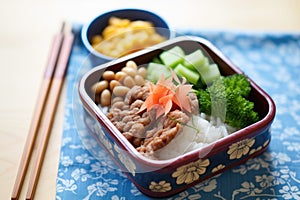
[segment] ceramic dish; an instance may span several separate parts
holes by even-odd
[[[242,74],[243,72],[231,62],[212,44],[208,41],[202,38],[196,37],[181,36],[157,45],[96,67],[85,74],[80,81],[79,90],[79,94],[83,105],[86,111],[86,119],[92,120],[99,125],[99,129],[89,133],[94,136],[99,145],[103,146],[120,168],[137,187],[141,192],[153,197],[166,197],[182,191],[206,179],[244,162],[249,159],[262,153],[267,147],[270,141],[270,127],[275,116],[275,104],[268,94],[261,89],[255,82],[250,79],[252,89],[250,94],[250,98],[255,104],[255,109],[258,113],[260,117],[259,121],[235,132],[230,135],[216,141],[205,147],[187,153],[173,159],[165,160],[155,160],[149,159],[141,155],[116,128],[110,121],[99,106],[95,104],[95,99],[90,89],[92,85],[98,81],[106,69],[117,70],[124,66],[127,61],[132,60],[140,66],[150,62],[156,56],[164,50],[170,49],[175,46],[181,46],[186,52],[191,52],[199,47],[206,51],[211,58],[220,68],[221,74],[225,76],[238,73]],[[92,126],[91,129],[95,130]]]
[[[150,11],[139,9],[133,9],[127,8],[129,9],[123,9],[113,10],[99,15],[94,18],[89,22],[84,25],[81,32],[81,38],[85,47],[90,53],[89,57],[91,61],[94,66],[105,62],[113,60],[115,58],[102,54],[95,50],[91,44],[92,37],[98,34],[101,34],[104,29],[108,26],[108,22],[111,17],[117,17],[121,19],[128,19],[132,21],[141,20],[151,22],[157,33],[167,39],[173,38],[173,34],[168,25],[166,21],[161,17],[155,13]]]

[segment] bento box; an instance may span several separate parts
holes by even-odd
[[[275,116],[276,107],[270,96],[228,59],[211,43],[205,39],[199,37],[189,36],[180,36],[154,46],[104,64],[98,66],[85,73],[79,84],[79,95],[83,105],[86,114],[85,119],[93,120],[100,128],[89,127],[93,123],[87,123],[87,125],[91,130],[89,134],[93,135],[98,145],[103,147],[119,167],[136,186],[140,191],[149,196],[154,197],[167,197],[178,193],[215,175],[247,161],[247,160],[260,154],[268,147],[271,139],[270,128]],[[179,47],[189,54],[199,49],[215,64],[219,67],[220,75],[226,77],[236,74],[240,74],[245,76],[249,82],[251,89],[249,96],[249,101],[253,102],[254,109],[258,116],[258,120],[242,128],[236,129],[231,133],[207,144],[175,156],[167,158],[152,158],[153,154],[148,148],[146,139],[131,140],[135,133],[129,137],[123,132],[121,133],[116,121],[121,121],[127,118],[124,126],[131,124],[131,126],[138,124],[133,120],[135,119],[125,115],[121,118],[112,120],[108,109],[104,106],[100,106],[101,98],[97,96],[92,88],[97,83],[103,78],[105,71],[110,71],[117,72],[133,61],[136,65],[138,69],[145,67],[163,52],[174,48]],[[176,151],[180,144],[180,140],[166,151],[171,153]],[[160,137],[158,144],[165,143],[167,147],[169,137]],[[153,117],[151,123],[158,123],[159,118]],[[145,109],[140,108],[137,113],[145,112]],[[181,83],[181,79],[175,76],[174,79]],[[142,147],[136,147],[137,140]],[[129,102],[127,108],[135,103]],[[150,154],[143,154],[149,150]],[[166,116],[162,112],[160,116]],[[158,70],[153,73],[160,73]],[[186,89],[192,87],[183,87]]]

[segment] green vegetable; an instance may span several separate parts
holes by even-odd
[[[190,69],[199,71],[199,69],[207,67],[206,65],[205,67],[205,57],[200,49],[199,49],[184,57],[184,66],[185,66]]]
[[[238,128],[242,128],[247,126],[259,120],[258,113],[254,109],[254,103],[248,100],[247,98],[249,95],[251,89],[250,84],[246,77],[240,74],[237,74],[221,78],[216,80],[208,87],[204,90],[202,89],[195,91],[198,98],[200,112],[203,112],[209,115],[218,117],[226,123],[234,127]]]
[[[204,56],[203,52],[199,49],[185,56],[184,59],[183,65],[190,69],[198,71],[198,72],[207,70],[209,66],[209,63],[207,57]]]
[[[186,67],[181,64],[178,64],[174,69],[175,73],[181,76],[186,78],[188,82],[192,83],[193,84],[197,84],[198,81],[200,77],[199,73],[196,72]]]
[[[159,56],[163,64],[164,64],[172,68],[175,68],[179,63],[183,62],[185,54],[182,48],[178,46],[176,46],[168,50],[162,52]]]
[[[228,76],[224,79],[223,80],[228,88],[230,88],[234,90],[242,96],[246,98],[248,98],[249,95],[251,90],[250,84],[246,77],[244,75],[234,74],[235,75]]]
[[[219,79],[221,75],[220,76],[220,72],[218,66],[215,64],[211,64],[208,68],[208,69],[204,71],[200,71],[201,76],[203,81],[208,85],[213,81]]]
[[[164,74],[164,77],[167,78],[171,76],[171,72],[169,68],[166,66],[162,64],[151,62],[148,64],[147,71],[147,75],[146,79],[150,80],[151,82],[156,83],[158,81],[162,74]]]
[[[194,84],[194,88],[204,87],[202,85],[209,85],[214,80],[220,78],[220,72],[218,66],[215,64],[211,64],[208,58],[203,54],[202,50],[198,49],[187,55],[186,55],[182,48],[178,46],[174,46],[174,47],[161,53],[151,61],[155,63],[164,64],[168,68],[174,69],[175,73],[180,76],[185,77],[190,83]],[[152,73],[152,69],[148,69],[148,71],[151,71],[149,76],[149,80],[153,81],[157,81],[157,76],[161,74]]]
[[[208,85],[209,84],[214,80],[218,79],[220,76],[220,72],[218,66],[215,64],[210,64],[208,58],[204,56],[203,52],[199,49],[190,54],[185,56],[184,66],[185,66],[190,69],[196,70],[201,76],[203,82]]]

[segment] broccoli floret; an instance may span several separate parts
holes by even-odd
[[[226,118],[225,122],[234,127],[242,128],[247,126],[259,120],[258,113],[254,111],[254,103],[250,101],[238,94],[234,92],[229,92],[231,93],[227,93],[227,106]]]
[[[199,106],[200,111],[212,116],[219,117],[223,121],[231,126],[238,128],[242,128],[247,126],[259,120],[258,113],[254,111],[254,103],[249,101],[248,98],[251,89],[250,84],[246,77],[240,74],[236,74],[230,76],[222,77],[219,79],[214,81],[210,86],[205,89],[196,90],[196,94],[198,98]]]
[[[205,113],[209,115],[211,115],[211,102],[210,95],[206,90],[200,89],[199,90],[195,90],[195,92],[198,98],[199,110],[201,112]]]
[[[226,90],[230,88],[227,88],[223,79],[224,78],[220,78],[220,79],[215,80],[212,85],[209,86],[206,90],[206,91],[209,95],[209,97],[211,104],[211,108],[210,106],[211,111],[210,115],[217,117],[219,117],[222,121],[226,121],[226,116],[227,108],[226,103],[227,105],[227,94]]]
[[[223,78],[223,81],[227,89],[229,89],[233,90],[238,93],[242,96],[246,98],[248,98],[249,95],[251,90],[250,84],[246,77],[244,75],[238,74],[233,74],[235,75],[228,76],[225,78]]]

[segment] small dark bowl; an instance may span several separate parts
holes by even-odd
[[[179,46],[189,53],[200,48],[204,50],[218,66],[223,76],[243,73],[240,69],[231,62],[213,45],[208,41],[202,38],[196,37],[186,37],[182,36],[170,40],[157,45],[150,49],[145,49],[135,53],[107,63],[94,68],[85,74],[81,80],[79,87],[79,95],[86,111],[85,120],[94,120],[94,124],[99,125],[99,129],[90,133],[95,138],[99,145],[106,149],[108,153],[120,168],[137,187],[141,191],[146,194],[153,197],[166,197],[178,193],[215,175],[247,161],[249,159],[258,155],[266,150],[270,142],[271,138],[270,128],[275,116],[276,107],[270,96],[257,85],[254,81],[249,78],[252,88],[249,99],[254,102],[256,110],[260,117],[259,121],[235,132],[204,147],[192,151],[179,156],[173,159],[165,160],[151,160],[141,155],[110,121],[94,101],[94,96],[91,92],[91,86],[95,83],[99,81],[103,73],[106,69],[119,71],[125,65],[127,61],[132,60],[136,62],[138,66],[142,66],[148,63],[156,56],[166,49],[170,49],[175,46]],[[239,148],[245,147],[242,152]],[[93,126],[88,128],[94,130]],[[85,123],[89,126],[90,123]]]
[[[165,20],[156,14],[152,12],[146,10],[136,9],[118,9],[120,10],[115,10],[104,13],[96,17],[88,23],[84,25],[81,32],[81,36],[83,43],[85,47],[90,53],[89,58],[91,61],[93,66],[94,66],[116,59],[100,53],[93,48],[91,44],[92,37],[98,34],[101,34],[103,30],[107,27],[109,18],[113,17],[124,18],[131,20],[131,21],[140,20],[152,22],[152,23],[155,28],[156,32],[167,39],[173,38],[173,34],[169,27],[169,26]]]

